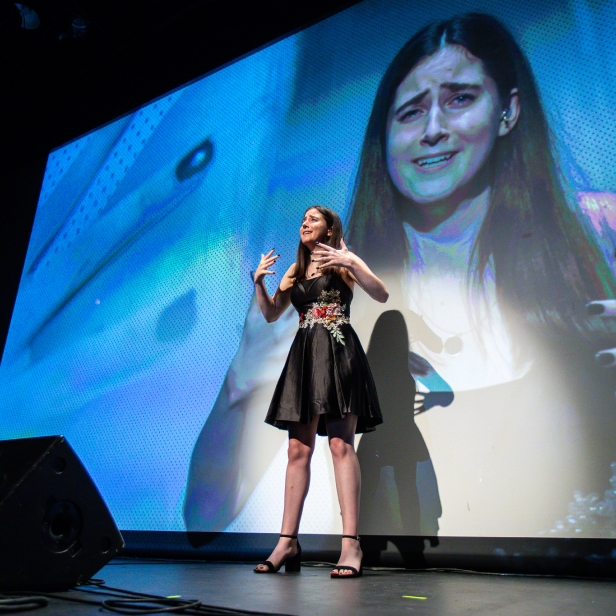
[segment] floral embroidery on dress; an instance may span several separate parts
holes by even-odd
[[[317,323],[323,325],[331,334],[336,341],[345,346],[344,337],[339,328],[340,324],[350,323],[349,317],[345,315],[346,305],[340,305],[340,292],[334,289],[329,291],[323,290],[317,302],[314,302],[312,307],[307,313],[300,313],[299,328],[313,327]]]

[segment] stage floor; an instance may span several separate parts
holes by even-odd
[[[442,572],[398,572],[366,571],[363,578],[339,581],[329,579],[329,570],[303,567],[301,574],[256,575],[250,564],[153,561],[118,559],[103,568],[95,577],[105,579],[107,585],[139,592],[168,596],[180,595],[185,599],[198,599],[207,604],[232,608],[302,616],[389,615],[413,614],[446,616],[451,614],[494,615],[588,616],[616,614],[616,583],[611,581],[501,576]],[[48,607],[32,612],[49,616],[102,614],[100,607],[67,603],[54,598]],[[95,595],[74,591],[67,596],[97,600]]]

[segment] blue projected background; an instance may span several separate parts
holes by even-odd
[[[280,254],[279,275],[294,261],[300,217],[308,206],[319,202],[347,216],[363,139],[378,83],[398,50],[423,24],[467,11],[467,1],[369,0],[237,62],[51,153],[0,371],[0,439],[62,433],[68,438],[98,485],[120,529],[277,532],[280,523],[286,434],[261,424],[297,324],[291,312],[274,325],[266,325],[254,311],[251,274],[261,253],[275,247]],[[616,536],[616,501],[603,491],[616,488],[616,450],[614,421],[603,411],[584,408],[567,395],[567,374],[536,358],[523,367],[514,366],[496,308],[491,304],[493,342],[483,349],[469,340],[461,354],[432,356],[411,340],[411,350],[435,366],[431,376],[416,376],[421,391],[447,394],[415,420],[427,453],[413,462],[419,511],[414,534],[521,536]],[[566,187],[583,226],[593,235],[613,272],[616,220],[616,129],[613,92],[616,81],[615,3],[577,0],[516,3],[480,0],[472,7],[500,18],[523,48],[531,64],[555,140]],[[337,533],[341,528],[331,466],[324,441],[319,438],[301,532]],[[441,278],[427,270],[420,289],[410,288],[406,307],[421,313],[438,336],[466,335],[465,325],[438,310],[457,278],[451,271]],[[381,468],[378,488],[390,507],[382,532],[407,532],[401,511],[404,487],[396,483],[393,464]],[[230,431],[209,434],[212,442],[195,446],[216,400],[236,417]],[[199,505],[199,463],[220,472],[220,501]],[[353,322],[366,348],[370,339],[369,319],[359,292]],[[580,526],[579,515],[597,515],[597,506],[604,507],[595,527]],[[432,240],[417,234],[409,241],[429,255]],[[604,405],[615,412],[614,394]]]

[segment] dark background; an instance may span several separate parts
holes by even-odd
[[[2,159],[0,178],[0,345],[4,346],[25,257],[47,156],[51,150],[245,54],[357,3],[349,0],[311,0],[307,2],[276,0],[157,0],[25,0],[40,17],[40,26],[32,31],[22,28],[22,16],[10,0],[0,0],[1,139]],[[85,34],[77,35],[72,24],[76,19],[85,24]]]

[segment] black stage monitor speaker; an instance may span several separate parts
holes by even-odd
[[[45,437],[0,441],[0,590],[64,591],[87,581],[124,547],[124,542],[108,509],[91,478],[73,450],[62,435]]]

